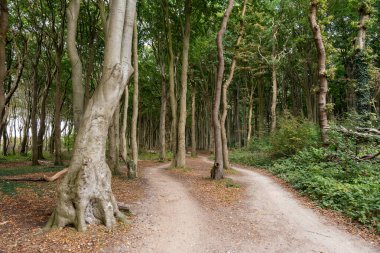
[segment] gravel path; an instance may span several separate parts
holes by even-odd
[[[153,252],[157,253],[216,252],[276,252],[280,253],[291,252],[355,253],[376,252],[380,251],[369,243],[338,228],[312,210],[304,206],[293,196],[270,178],[264,175],[238,167],[234,168],[241,173],[237,176],[233,176],[234,180],[244,183],[247,187],[247,192],[245,200],[239,204],[239,208],[220,210],[215,213],[209,209],[201,207],[196,199],[192,197],[184,185],[165,173],[164,169],[168,164],[147,169],[144,176],[148,181],[147,189],[148,195],[146,199],[131,206],[132,210],[137,216],[131,231],[127,236],[125,245],[117,249],[112,249],[112,252]],[[205,169],[209,170],[210,161],[205,157],[201,157],[200,161],[205,163]]]

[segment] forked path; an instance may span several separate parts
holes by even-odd
[[[208,237],[207,233],[206,218],[196,200],[191,197],[183,185],[164,173],[163,171],[168,165],[168,164],[157,167],[147,168],[144,175],[147,180],[148,196],[140,205],[136,206],[136,210],[131,210],[138,215],[132,230],[132,237],[127,248],[127,252],[201,252],[205,249],[204,238]]]
[[[215,219],[220,219],[200,206],[195,198],[193,198],[184,185],[165,173],[164,169],[167,165],[146,169],[144,176],[147,180],[148,197],[140,203],[132,207],[137,216],[130,234],[126,238],[126,244],[118,252],[163,252],[167,253],[206,252],[289,252],[357,253],[374,252],[380,251],[369,243],[338,228],[312,210],[304,206],[291,194],[267,176],[246,169],[235,168],[240,172],[240,176],[234,176],[235,180],[243,182],[247,185],[247,192],[245,200],[241,204],[240,210],[233,213],[235,219],[239,219],[240,225],[234,233],[226,232],[226,225],[233,224],[226,221],[215,222]],[[209,161],[203,156],[201,160],[205,165],[205,169],[209,169]]]

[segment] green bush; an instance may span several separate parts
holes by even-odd
[[[360,162],[354,160],[344,152],[337,151],[321,148],[312,148],[308,150],[300,152],[296,155],[290,158],[282,160],[278,160],[269,170],[291,184],[295,189],[308,196],[319,205],[323,207],[339,211],[356,221],[374,228],[380,233],[380,166],[375,162],[364,161]]]
[[[314,147],[318,145],[320,137],[318,129],[314,124],[305,119],[301,118],[295,117],[287,113],[285,116],[279,119],[279,129],[271,136],[270,141],[272,148],[272,154],[277,155],[284,156],[288,156],[296,154],[297,152],[309,147]]]

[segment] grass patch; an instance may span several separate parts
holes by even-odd
[[[240,188],[241,186],[240,184],[236,183],[231,179],[228,178],[223,180],[225,181],[224,183],[227,188]]]

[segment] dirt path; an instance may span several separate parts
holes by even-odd
[[[183,185],[164,173],[164,168],[169,166],[167,164],[159,167],[153,167],[146,170],[145,175],[147,182],[148,197],[143,203],[139,203],[131,208],[138,217],[133,226],[131,234],[127,240],[126,252],[189,252],[207,252],[205,241],[204,239],[209,237],[207,231],[208,231],[206,218],[198,204],[189,194]]]
[[[336,226],[319,215],[312,210],[301,205],[297,199],[270,178],[264,175],[236,166],[233,168],[242,174],[232,177],[236,180],[247,184],[247,193],[246,204],[248,209],[246,212],[247,217],[255,226],[257,236],[254,249],[246,249],[258,252],[334,252],[349,253],[380,252],[369,243],[360,238],[339,229]],[[209,162],[206,157],[201,157],[205,162]]]
[[[102,252],[153,252],[157,253],[216,252],[293,252],[353,253],[380,252],[369,243],[341,230],[311,210],[301,205],[295,197],[268,177],[255,172],[240,168],[235,168],[241,173],[233,178],[247,185],[247,192],[245,200],[232,209],[226,208],[222,210],[204,207],[191,195],[185,185],[166,173],[164,169],[168,164],[146,169],[144,176],[147,181],[147,197],[141,202],[136,203],[130,208],[138,216],[133,223],[131,232],[127,234],[124,246],[106,250]],[[205,164],[205,169],[209,170],[209,161],[203,157],[198,160]]]

